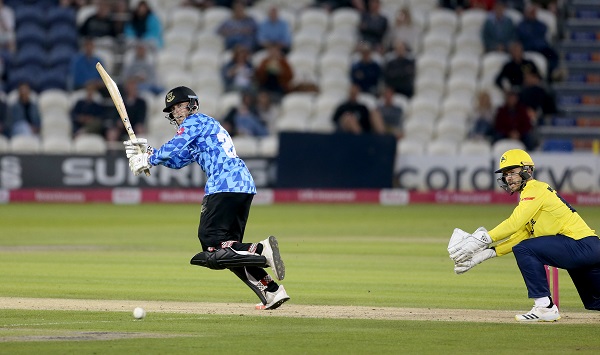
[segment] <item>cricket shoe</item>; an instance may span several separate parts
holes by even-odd
[[[277,280],[283,280],[285,276],[285,266],[280,254],[277,239],[273,236],[271,236],[266,239],[260,242],[263,246],[263,250],[261,255],[265,256],[267,263],[271,268]]]
[[[515,316],[515,320],[523,322],[551,322],[559,320],[561,318],[558,309],[556,305],[554,305],[550,308],[535,306],[528,313]]]
[[[265,296],[268,304],[259,303],[254,307],[258,310],[272,310],[277,308],[290,299],[283,286],[284,285],[280,285],[276,292],[265,292]]]

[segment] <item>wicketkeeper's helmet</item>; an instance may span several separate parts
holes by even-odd
[[[528,179],[531,178],[534,168],[534,163],[529,154],[523,150],[519,149],[513,149],[507,151],[501,156],[499,164],[499,169],[494,172],[497,173],[505,173],[503,172],[519,167],[523,168],[519,174],[522,180],[519,191],[523,189]],[[504,176],[500,176],[497,180],[500,186],[501,187],[508,192],[513,193],[509,187]]]

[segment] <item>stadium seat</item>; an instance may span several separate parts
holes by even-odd
[[[417,77],[423,73],[427,72],[430,75],[436,75],[443,79],[446,75],[447,65],[447,61],[445,56],[441,57],[437,55],[424,54],[417,57],[416,62]]]
[[[174,27],[167,30],[163,35],[164,39],[165,47],[163,50],[168,51],[187,54],[191,51],[195,36],[195,32],[191,32],[187,29],[178,27]]]
[[[70,136],[65,138],[66,137],[59,137],[49,136],[43,139],[41,147],[41,151],[45,154],[51,155],[54,154],[68,154],[72,153],[73,148],[73,144]]]
[[[222,94],[224,89],[223,86],[223,82],[219,72],[215,70],[211,72],[207,71],[197,73],[199,74],[191,77],[192,81],[187,86],[194,88],[194,90],[199,97],[200,98],[207,96],[210,97],[218,96]],[[178,86],[175,81],[172,81],[170,87]]]
[[[270,135],[265,137],[260,138],[258,142],[258,156],[265,158],[275,158],[278,154],[279,140],[277,135]]]
[[[67,90],[67,78],[66,74],[63,69],[59,70],[47,70],[42,72],[37,87],[40,92],[51,89]]]
[[[436,139],[431,141],[427,143],[426,151],[427,155],[442,156],[453,156],[457,154],[458,150],[458,142],[453,140],[440,139]]]
[[[7,153],[11,152],[10,151],[10,146],[9,139],[3,135],[0,135],[0,154]]]
[[[317,56],[315,52],[310,51],[306,51],[299,49],[294,48],[294,49],[289,55],[288,53],[287,59],[293,71],[301,71],[316,74],[317,64]]]
[[[35,154],[40,153],[41,149],[41,144],[40,140],[37,136],[21,135],[11,137],[9,144],[9,149],[12,153],[21,154],[19,153],[28,154]]]
[[[332,95],[328,92],[324,92],[315,98],[313,109],[309,123],[309,130],[314,132],[325,133],[329,133],[333,132],[335,128],[332,120],[334,112],[338,105],[342,102],[343,98],[338,95]]]
[[[454,34],[457,28],[458,21],[458,17],[456,11],[451,10],[443,8],[436,8],[428,13],[428,32],[440,32],[448,34]]]
[[[534,63],[538,70],[542,78],[546,77],[547,70],[547,66],[548,66],[546,57],[545,57],[541,54],[537,52],[530,51],[526,51],[523,53],[523,57],[530,60]]]
[[[439,0],[405,0],[406,5],[411,9],[411,11],[418,13],[426,14],[430,12],[436,8],[438,6]]]
[[[212,32],[216,31],[219,26],[226,20],[232,16],[232,12],[229,8],[218,6],[208,7],[208,8],[204,10],[203,23],[204,21],[203,30]]]
[[[321,75],[321,78],[319,80],[319,85],[320,91],[324,93],[346,97],[347,94],[350,87],[350,80],[349,75],[340,76],[337,71],[332,75]]]
[[[241,102],[241,96],[239,92],[228,92],[223,94],[220,98],[218,105],[218,111],[219,117],[224,117],[228,113],[231,108],[238,106]]]
[[[223,38],[216,34],[212,32],[204,31],[194,36],[195,36],[194,47],[196,51],[201,50],[214,52],[219,53],[223,52],[224,48],[224,43]]]
[[[169,30],[175,28],[185,31],[187,31],[191,34],[195,34],[201,26],[202,22],[202,14],[199,10],[189,7],[178,6],[172,9],[168,17],[168,23],[165,27]]]
[[[353,8],[345,7],[347,8],[339,8],[333,11],[330,16],[331,28],[332,32],[337,33],[352,33],[356,31],[360,22],[360,12]]]
[[[431,119],[421,119],[418,117],[412,117],[404,123],[404,136],[407,138],[413,139],[425,142],[430,140],[432,138],[434,130],[434,121]]]
[[[76,25],[76,11],[71,7],[55,6],[51,6],[47,11],[46,16],[48,24],[60,24],[58,23],[70,24],[75,27]]]
[[[421,47],[423,53],[432,55],[443,58],[446,58],[451,51],[453,42],[453,37],[452,33],[438,32],[427,32],[422,38],[422,43]]]
[[[328,31],[329,23],[329,15],[325,9],[321,8],[307,8],[300,12],[299,17],[299,30],[304,31],[308,30],[315,34],[323,34]]]
[[[494,51],[496,52],[489,52],[484,55],[481,64],[480,75],[480,79],[493,78],[498,74],[505,63],[509,61],[509,57],[507,53]]]
[[[14,20],[18,27],[25,25],[34,24],[43,27],[47,26],[46,25],[47,14],[45,9],[41,6],[31,5],[23,5],[16,8],[14,12]]]
[[[574,145],[572,140],[562,139],[548,139],[543,142],[542,147],[542,151],[547,152],[572,152],[574,149]]]
[[[258,156],[258,138],[251,136],[233,136],[232,139],[236,152],[239,156],[243,158],[250,157],[254,157]]]
[[[313,106],[315,98],[314,94],[310,93],[297,93],[293,92],[288,94],[284,96],[281,102],[281,113],[284,115],[288,115],[296,113],[302,113],[308,117],[313,110]]]
[[[219,95],[212,95],[207,94],[199,96],[199,110],[203,113],[214,118],[218,119],[219,105]]]
[[[107,150],[107,144],[103,137],[99,135],[95,134],[82,134],[75,137],[73,141],[73,152],[77,154],[88,155],[102,155],[106,154]]]
[[[461,32],[454,40],[454,49],[455,53],[464,55],[468,55],[479,58],[484,53],[484,47],[479,33]]]
[[[317,59],[318,61],[319,73],[322,75],[330,75],[334,74],[343,76],[344,75],[349,75],[351,66],[351,61],[348,55],[343,52],[332,51],[328,51]]]
[[[490,155],[492,150],[491,145],[488,141],[484,140],[466,140],[461,143],[459,147],[459,154],[464,155]]]
[[[207,51],[204,49],[198,49],[191,53],[186,66],[190,71],[195,73],[199,71],[207,71],[220,72],[222,64],[221,56],[219,52]]]
[[[355,49],[357,41],[356,35],[351,32],[329,32],[325,37],[324,51],[330,53],[336,53],[350,55]]]
[[[424,96],[436,101],[440,100],[444,93],[444,78],[434,73],[425,72],[421,72],[417,77],[414,85],[416,94],[420,96]]]
[[[402,139],[397,142],[397,154],[401,156],[402,155],[412,156],[413,155],[424,155],[426,150],[425,147],[425,141],[406,136]]]
[[[55,46],[63,44],[71,46],[73,49],[77,50],[79,46],[79,37],[77,33],[77,30],[74,24],[62,23],[53,24],[49,29],[47,36],[47,40],[50,45],[50,49]],[[96,48],[100,48],[97,45]]]
[[[512,20],[514,25],[517,26],[523,19],[523,14],[518,10],[514,8],[507,7],[506,9],[505,7],[505,16],[506,16]]]
[[[467,133],[467,127],[466,116],[442,116],[437,122],[435,128],[434,134],[436,139],[449,141],[460,142],[466,139]]]
[[[550,10],[539,7],[537,7],[536,12],[536,18],[547,26],[546,40],[550,43],[553,43],[557,34],[557,19],[555,14]]]
[[[34,44],[38,45],[42,47],[46,47],[47,43],[46,37],[46,33],[45,29],[36,23],[25,23],[18,27],[15,34],[15,38],[17,46],[17,52],[20,51],[22,46]]]
[[[197,79],[199,80],[197,75],[192,76],[184,67],[174,66],[167,70],[160,71],[161,77],[161,81],[166,88],[173,88],[178,86],[182,86],[193,87],[195,91],[201,88],[195,88],[194,85]],[[218,76],[218,73],[213,73],[213,76]]]
[[[446,98],[453,98],[464,101],[469,104],[477,90],[478,84],[475,77],[471,77],[468,75],[452,75],[448,80],[446,84]]]
[[[320,53],[323,41],[323,36],[319,35],[307,31],[301,30],[295,34],[292,39],[292,52],[300,52],[308,54],[316,55]]]
[[[41,124],[40,135],[44,140],[50,137],[67,138],[71,139],[72,133],[72,123],[69,112],[50,111],[48,112],[41,113]]]
[[[71,103],[69,99],[68,92],[64,90],[55,89],[53,90],[46,90],[40,93],[38,97],[38,105],[41,116],[48,112],[56,111],[68,114],[72,108]]]
[[[63,43],[53,46],[50,50],[47,57],[47,65],[51,67],[60,66],[69,66],[70,62],[72,58],[77,52],[77,50],[68,44]]]
[[[289,29],[291,33],[295,33],[298,27],[297,25],[297,21],[296,12],[288,8],[282,7],[283,8],[279,8],[279,16],[280,18],[288,23]],[[261,2],[264,3],[268,3],[266,2]]]
[[[444,99],[441,106],[441,116],[461,117],[466,118],[473,112],[473,105],[471,100],[467,101],[463,97],[459,96],[449,96]],[[473,97],[474,93],[471,94]]]
[[[449,65],[449,76],[470,77],[475,78],[478,76],[479,72],[480,61],[478,57],[472,55],[471,53],[465,54],[461,52],[457,52],[450,60]]]
[[[410,114],[411,120],[414,119],[421,121],[433,122],[438,117],[439,113],[439,102],[430,100],[430,98],[421,96],[414,96],[411,100],[409,105],[410,109]]]
[[[23,45],[19,48],[14,59],[14,65],[17,67],[22,67],[28,65],[34,65],[42,67],[46,65],[47,61],[48,54],[44,47],[34,42]]]
[[[461,33],[472,33],[480,35],[483,24],[485,21],[487,16],[487,12],[485,10],[476,8],[470,8],[462,11],[462,13],[459,20],[460,24],[460,29]]]
[[[492,144],[492,153],[494,157],[499,157],[508,150],[513,149],[520,149],[525,150],[526,148],[524,144],[520,140],[510,139],[502,139],[497,141]]]

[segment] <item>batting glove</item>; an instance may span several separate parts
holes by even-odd
[[[133,156],[137,154],[142,153],[153,154],[153,148],[147,144],[147,139],[143,138],[136,138],[138,139],[125,141],[123,142],[127,156],[127,158],[131,158]]]
[[[470,259],[465,260],[467,261],[455,263],[454,270],[456,274],[461,274],[466,272],[470,270],[470,269],[486,260],[497,256],[497,255],[494,249],[486,249],[479,252],[473,255],[474,256]]]
[[[151,166],[148,161],[148,155],[145,153],[139,153],[134,155],[129,158],[129,165],[131,170],[136,176],[138,175],[145,170],[150,168]]]
[[[492,242],[491,238],[484,227],[479,227],[473,234],[466,238],[461,242],[456,244],[448,250],[450,255],[450,258],[459,263],[465,261],[470,258],[476,253],[488,248]]]

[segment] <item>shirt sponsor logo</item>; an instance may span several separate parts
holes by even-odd
[[[526,198],[521,198],[521,202],[522,201],[534,200],[536,198],[534,197],[524,197]]]

